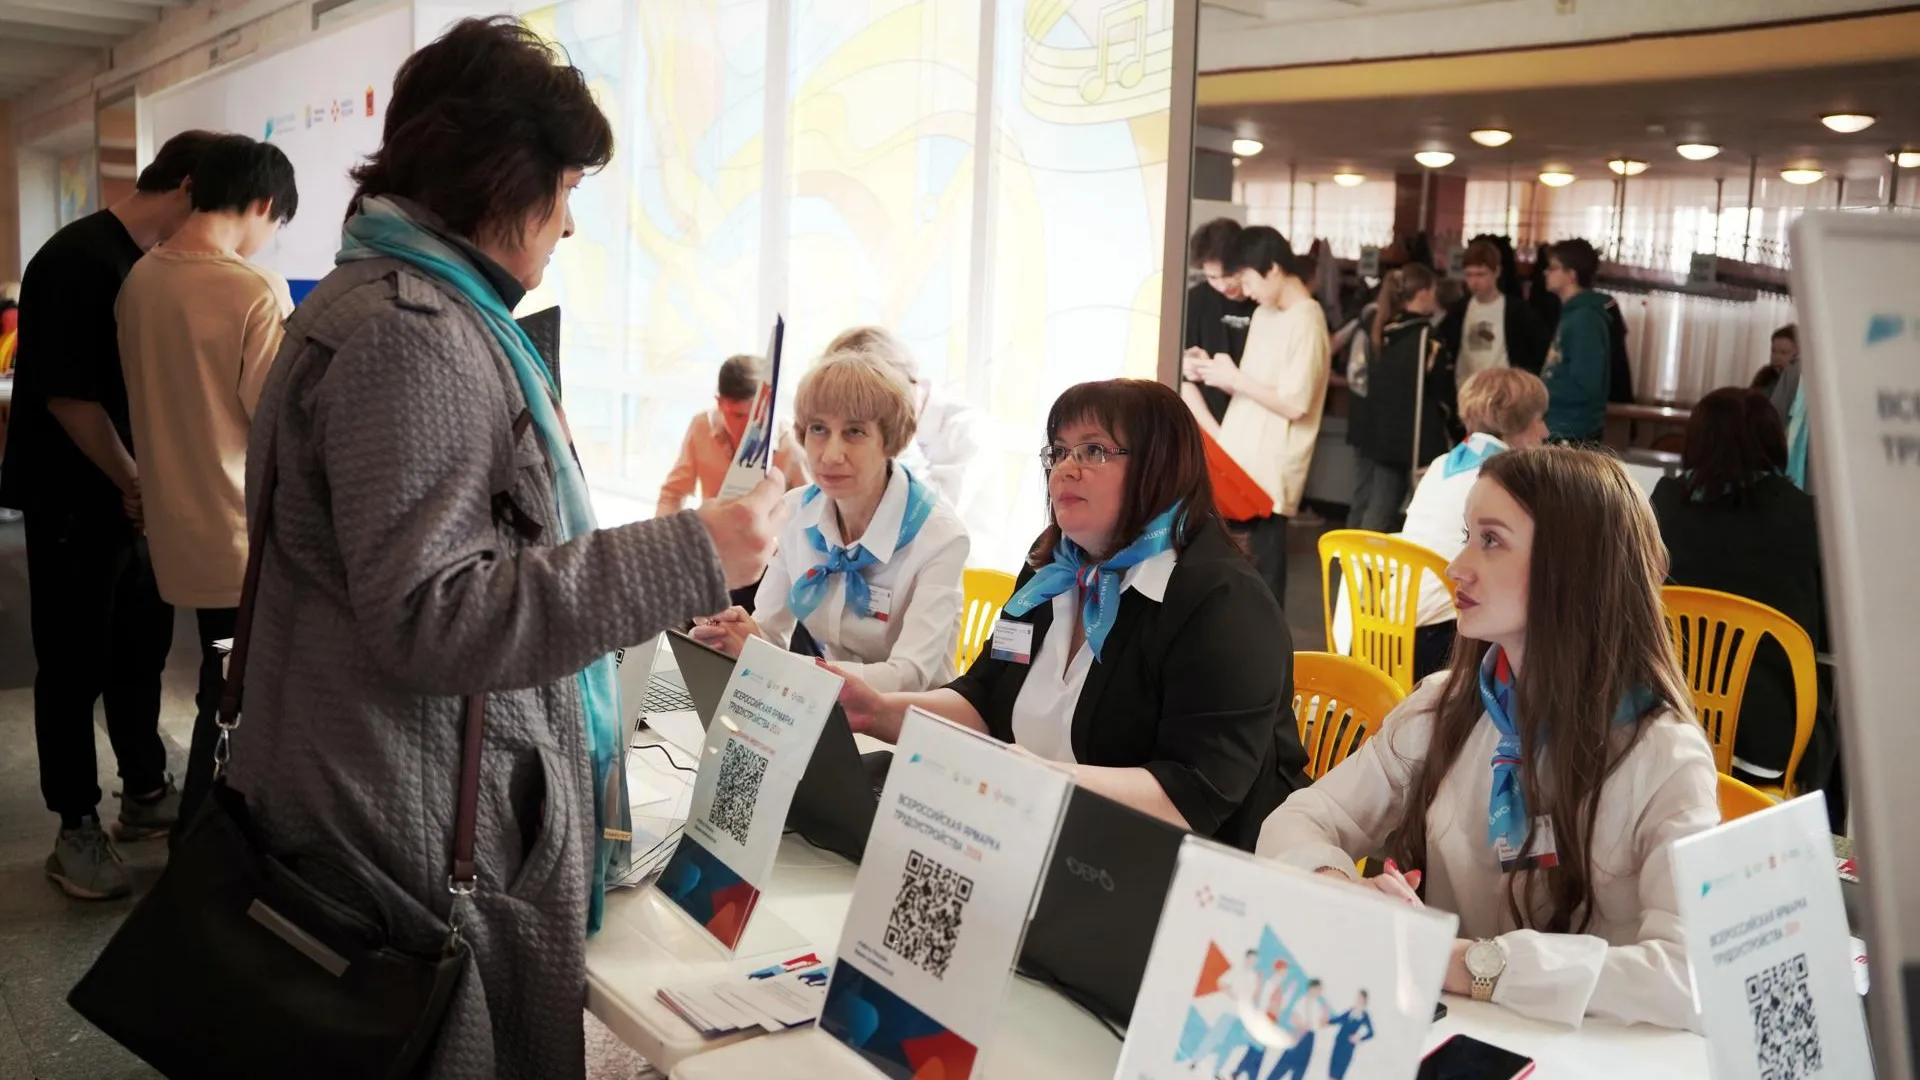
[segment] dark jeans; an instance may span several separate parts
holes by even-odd
[[[1410,476],[1408,467],[1382,464],[1357,454],[1354,460],[1356,475],[1355,491],[1347,522],[1349,528],[1385,533],[1393,533],[1401,516],[1401,508],[1407,498]]]
[[[39,509],[25,514],[31,633],[38,668],[34,684],[35,729],[42,793],[48,808],[69,821],[94,813],[100,801],[93,723],[95,702],[104,699],[107,730],[124,792],[143,795],[165,785],[166,753],[158,729],[162,676],[172,639],[173,611],[159,596],[146,543],[124,518]]]
[[[225,682],[223,656],[213,643],[234,637],[238,609],[196,609],[201,659],[196,697],[196,716],[180,811],[180,822],[184,825],[192,820],[212,781],[215,746],[218,732],[216,717]],[[174,831],[174,837],[187,831],[183,827]]]
[[[1261,579],[1266,582],[1277,602],[1284,610],[1286,601],[1288,518],[1275,513],[1269,517],[1228,523],[1229,530],[1246,548]]]

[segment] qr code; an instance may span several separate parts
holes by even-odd
[[[710,822],[742,845],[747,843],[760,785],[766,771],[768,759],[739,740],[730,738],[725,744],[715,792],[708,816]]]
[[[1746,979],[1747,1001],[1756,1030],[1755,1041],[1761,1080],[1802,1080],[1822,1074],[1822,1059],[1816,1015],[1808,984],[1808,968],[1805,954],[1801,954]]]
[[[883,938],[885,948],[937,978],[943,978],[956,946],[964,912],[973,890],[973,881],[917,851],[910,851],[901,883]]]

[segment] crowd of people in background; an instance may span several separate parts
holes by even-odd
[[[890,742],[915,706],[1060,764],[1079,786],[1204,836],[1461,917],[1446,986],[1540,1018],[1687,1023],[1693,1012],[1666,844],[1717,822],[1713,761],[1660,618],[1663,583],[1701,584],[1765,600],[1824,640],[1823,596],[1805,472],[1806,420],[1791,327],[1775,337],[1772,390],[1720,389],[1695,407],[1680,470],[1648,498],[1599,444],[1609,403],[1630,392],[1619,306],[1596,288],[1599,254],[1577,238],[1542,248],[1525,292],[1505,238],[1472,242],[1455,299],[1430,259],[1403,258],[1347,312],[1323,244],[1304,257],[1274,228],[1214,220],[1195,232],[1180,389],[1135,379],[1085,383],[1060,394],[1036,438],[1047,485],[1048,524],[1021,565],[1002,619],[1028,637],[955,669],[963,576],[996,487],[980,413],[931,384],[900,337],[882,326],[852,327],[806,363],[767,478],[740,499],[718,497],[768,370],[762,357],[720,363],[713,407],[691,418],[651,521],[598,526],[550,369],[512,315],[573,227],[570,192],[614,156],[614,130],[579,72],[518,22],[468,19],[413,55],[398,72],[379,149],[359,167],[336,267],[295,310],[285,281],[249,260],[299,208],[286,156],[245,136],[190,132],[164,144],[128,199],[61,230],[29,264],[20,296],[16,391],[0,503],[26,512],[42,793],[61,824],[46,872],[76,898],[115,898],[131,887],[99,814],[91,716],[101,699],[121,781],[119,839],[183,834],[240,806],[273,851],[324,857],[402,948],[430,952],[455,922],[472,959],[425,1063],[425,1076],[582,1076],[584,952],[617,862],[620,716],[611,654],[674,627],[735,656],[752,636],[813,656],[845,678],[841,702],[856,731]],[[1334,380],[1344,384],[1354,471],[1348,525],[1408,538],[1448,559],[1455,599],[1435,581],[1420,600],[1416,669],[1428,678],[1362,750],[1312,784],[1295,722],[1286,582],[1289,520],[1300,518]],[[1761,655],[1734,753],[1740,776],[1777,783],[1787,767],[1791,690],[1783,656]],[[195,611],[202,662],[185,789],[169,774],[157,716],[176,607]],[[472,887],[450,891],[446,852],[472,701],[484,717]],[[248,621],[254,669],[245,730],[217,730],[222,642]],[[1820,788],[1834,776],[1836,727],[1829,696],[1799,780]],[[1217,502],[1222,461],[1259,493],[1230,515]],[[1353,859],[1383,850],[1394,857],[1364,880]]]

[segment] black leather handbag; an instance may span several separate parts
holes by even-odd
[[[458,926],[475,884],[474,845],[484,697],[467,697],[452,863],[453,916],[440,951],[423,955],[396,947],[376,894],[346,871],[321,859],[274,855],[248,810],[245,797],[224,780],[229,738],[239,723],[251,625],[277,475],[271,444],[259,512],[254,526],[229,671],[218,715],[215,781],[153,890],[141,900],[67,999],[82,1016],[172,1080],[398,1078],[413,1074],[434,1040],[470,954]]]

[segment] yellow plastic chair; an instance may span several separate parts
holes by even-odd
[[[1394,681],[1404,694],[1412,689],[1414,670],[1414,644],[1419,615],[1419,599],[1426,574],[1436,576],[1452,595],[1454,586],[1445,572],[1448,561],[1429,549],[1400,538],[1362,530],[1334,530],[1325,534],[1318,540],[1323,582],[1323,603],[1328,649],[1334,648],[1334,597],[1331,582],[1333,564],[1338,561],[1352,619],[1352,656],[1373,665]]]
[[[1719,773],[1718,778],[1718,799],[1722,822],[1730,822],[1755,812],[1776,805],[1776,800],[1760,790],[1724,773]]]
[[[1307,776],[1315,780],[1339,764],[1376,732],[1386,717],[1406,696],[1404,691],[1386,675],[1365,661],[1330,653],[1296,652],[1293,657],[1294,694],[1293,705],[1301,741],[1308,753]]]
[[[969,568],[963,571],[963,593],[964,599],[960,631],[955,657],[958,671],[965,672],[990,641],[993,629],[1002,608],[1015,590],[1016,577],[1001,571]]]
[[[1783,647],[1792,670],[1795,695],[1795,733],[1782,785],[1757,789],[1767,794],[1790,799],[1797,791],[1794,779],[1813,730],[1817,696],[1815,652],[1809,635],[1796,622],[1772,607],[1735,595],[1712,590],[1669,585],[1662,590],[1665,618],[1681,665],[1691,689],[1698,718],[1710,738],[1718,771],[1730,774],[1741,703],[1756,647],[1763,636],[1771,636]]]

